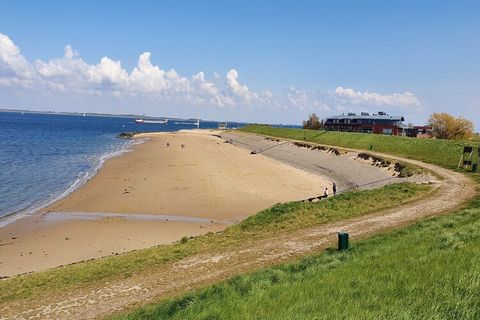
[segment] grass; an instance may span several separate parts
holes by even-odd
[[[353,243],[353,247],[346,251],[328,250],[324,253],[308,257],[298,262],[286,264],[249,274],[237,276],[227,281],[174,298],[140,308],[128,314],[116,315],[112,319],[323,319],[341,318],[352,319],[472,319],[480,318],[480,223],[480,197],[476,196],[467,208],[446,216],[420,221],[411,226],[383,235]],[[449,168],[455,169],[465,142],[412,139],[408,138],[306,130],[308,142],[383,152],[432,163]],[[261,126],[248,126],[243,130],[283,138],[303,140],[305,130],[280,129]],[[262,219],[274,224],[276,219],[289,214],[275,215],[271,219],[266,212],[250,219],[253,224],[262,224]],[[474,175],[478,185],[480,189],[480,176]]]
[[[249,125],[239,130],[276,137],[303,141],[306,137],[306,141],[321,144],[381,152],[435,164],[452,169],[456,169],[464,148],[462,147],[475,145],[476,143],[469,141],[461,141],[430,139],[421,139],[383,135],[378,135],[358,133],[337,132],[284,128],[274,128],[269,126],[259,125]]]
[[[215,285],[172,299],[146,306],[126,315],[116,315],[113,319],[244,319],[385,319],[480,319],[480,200],[478,196],[468,208],[447,216],[420,221],[413,225],[388,234],[353,243],[351,249],[341,252],[333,250],[306,258],[296,263],[291,263],[245,275],[241,275]]]
[[[298,229],[314,225],[347,219],[353,217],[363,215],[367,213],[396,206],[399,204],[414,200],[424,196],[431,188],[430,186],[407,183],[387,185],[383,188],[358,192],[351,192],[343,193],[326,201],[322,201],[314,203],[306,202],[294,202],[276,205],[244,220],[239,225],[232,228],[234,230],[241,230],[242,233],[251,237],[262,233],[266,236],[265,232],[273,233],[278,230],[293,229]]]
[[[279,232],[286,232],[310,226],[344,219],[399,205],[422,197],[432,190],[429,185],[419,185],[407,183],[402,183],[387,186],[379,189],[346,193],[315,203],[294,202],[276,205],[244,220],[240,223],[229,227],[224,232],[202,236],[191,239],[184,238],[180,241],[171,245],[165,245],[136,251],[117,256],[75,264],[42,272],[14,277],[0,281],[0,303],[21,299],[38,297],[73,288],[85,287],[103,281],[110,281],[131,276],[136,273],[144,272],[193,254],[235,246],[243,241],[270,236]]]

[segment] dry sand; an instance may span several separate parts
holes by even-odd
[[[189,132],[144,134],[139,138],[149,138],[148,142],[135,146],[133,151],[107,161],[97,175],[82,187],[65,198],[43,209],[41,213],[18,220],[0,229],[0,277],[40,270],[61,265],[176,241],[183,236],[193,236],[221,230],[230,224],[255,213],[276,203],[304,199],[318,194],[331,183],[320,176],[297,169],[260,155],[251,156],[248,150],[233,146],[214,136],[208,131],[187,131]],[[99,214],[105,212],[108,216],[102,218]],[[118,218],[112,214],[125,214]],[[175,221],[169,216],[174,216],[180,221]]]

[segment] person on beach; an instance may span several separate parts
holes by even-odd
[[[167,149],[170,145],[170,143],[168,142],[166,142],[166,147]]]
[[[332,188],[334,197],[336,195],[337,189],[336,183],[334,181]]]
[[[181,144],[181,148],[184,149],[185,147],[185,145],[183,144]]]
[[[324,191],[324,198],[327,198],[328,196],[328,188],[326,187]]]

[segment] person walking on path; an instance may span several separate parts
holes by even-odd
[[[336,183],[334,181],[332,188],[334,197],[336,195],[337,189]]]
[[[324,198],[327,198],[328,196],[328,188],[326,187],[324,191]]]

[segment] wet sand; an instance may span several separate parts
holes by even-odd
[[[107,161],[97,175],[80,188],[65,198],[45,208],[38,214],[18,220],[0,229],[0,277],[45,269],[61,265],[176,241],[185,236],[194,236],[224,229],[229,225],[276,203],[304,199],[318,194],[331,183],[320,176],[297,169],[260,155],[251,156],[249,151],[224,142],[209,131],[190,131],[186,132],[145,134],[137,138],[149,138],[148,142],[134,146],[133,151]]]

